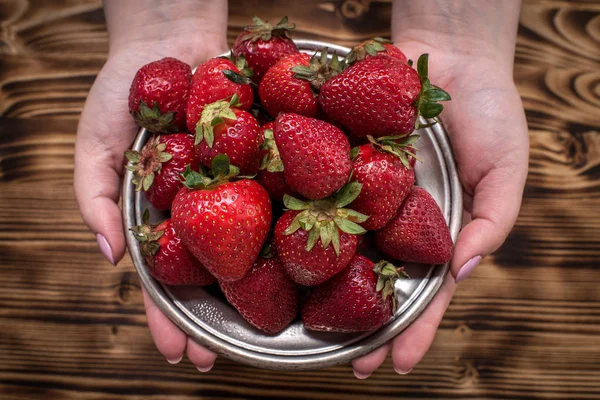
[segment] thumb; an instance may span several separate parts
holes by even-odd
[[[90,151],[86,149],[86,140],[78,141],[76,147],[74,187],[81,214],[85,223],[96,236],[97,243],[104,256],[112,265],[116,265],[125,254],[125,241],[121,213],[118,203],[120,195],[120,176],[113,166],[108,164],[108,157],[97,150]]]
[[[451,272],[458,284],[471,274],[484,257],[492,253],[502,245],[515,223],[519,213],[526,175],[518,168],[493,168],[479,182],[475,188],[472,203],[471,221],[466,224],[459,235],[455,247],[451,265]]]

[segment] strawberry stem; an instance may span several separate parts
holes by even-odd
[[[333,244],[336,255],[340,255],[340,231],[356,235],[363,234],[367,231],[358,224],[364,222],[370,217],[350,209],[344,208],[357,198],[363,185],[357,182],[347,184],[331,197],[326,199],[310,201],[303,201],[286,194],[283,199],[286,209],[300,211],[285,231],[284,235],[291,235],[299,229],[309,232],[306,248],[310,252],[320,238],[323,249]]]
[[[396,310],[397,304],[396,296],[394,294],[394,287],[397,280],[401,278],[409,278],[409,275],[404,271],[404,267],[397,267],[385,260],[382,260],[375,264],[373,270],[377,274],[378,278],[376,287],[376,291],[381,292],[384,302],[390,294],[392,297],[393,310]]]
[[[224,154],[218,154],[212,161],[211,166],[211,170],[207,171],[201,166],[199,171],[193,171],[189,164],[181,176],[181,180],[185,186],[191,189],[210,189],[220,184],[228,182],[232,179],[239,175],[239,168],[231,164],[228,156]]]
[[[295,28],[295,24],[287,22],[289,17],[285,16],[274,26],[256,16],[253,19],[254,24],[243,27],[245,32],[239,37],[243,41],[251,40],[253,43],[260,39],[264,41],[270,40],[272,36],[286,37],[290,37],[290,32]]]

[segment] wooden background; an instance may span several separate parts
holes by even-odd
[[[460,287],[442,323],[431,351],[409,376],[396,376],[389,361],[366,382],[355,379],[348,365],[315,372],[265,372],[220,358],[212,372],[201,376],[187,360],[171,367],[156,350],[147,329],[138,282],[129,258],[113,269],[100,255],[94,237],[81,222],[72,191],[73,153],[77,120],[88,91],[107,54],[107,40],[100,0],[0,0],[0,399],[189,399],[202,398],[287,399],[508,398],[600,399],[600,3],[596,1],[524,1],[519,32],[514,74],[527,111],[531,141],[530,173],[519,220],[506,244]],[[301,29],[297,37],[320,38],[343,44],[388,33],[390,3],[357,1],[301,1],[291,14]],[[283,2],[244,1],[245,8],[272,20],[280,16]],[[249,18],[232,5],[230,39],[234,38]]]

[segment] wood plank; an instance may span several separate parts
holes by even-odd
[[[524,1],[515,59],[515,81],[525,104],[530,133],[530,169],[522,208],[517,224],[502,249],[484,261],[471,278],[459,287],[428,355],[409,376],[401,377],[393,372],[390,358],[368,381],[356,381],[348,364],[313,372],[267,372],[220,358],[211,373],[201,376],[188,361],[171,367],[156,350],[146,326],[139,283],[129,257],[114,269],[99,254],[94,236],[83,225],[72,190],[73,153],[77,120],[91,84],[105,61],[108,45],[100,0],[8,0],[0,4],[0,256],[0,399],[9,399],[293,399],[394,399],[398,398],[515,399],[596,399],[600,397],[600,293],[597,289],[600,253],[600,121],[598,88],[600,65],[600,3],[587,1]],[[347,46],[371,36],[389,36],[390,1],[346,0],[296,2],[231,0],[228,39],[231,43],[255,13],[274,22],[286,14],[298,25],[297,38],[322,39]]]

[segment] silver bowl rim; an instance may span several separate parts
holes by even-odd
[[[236,346],[213,335],[199,327],[174,304],[160,284],[149,273],[144,267],[145,263],[134,236],[129,232],[129,228],[136,225],[135,194],[134,187],[131,183],[133,172],[126,170],[124,175],[122,192],[123,200],[122,205],[123,221],[129,253],[142,284],[159,309],[181,329],[198,343],[219,354],[234,361],[262,368],[276,370],[310,370],[324,368],[348,362],[381,346],[396,336],[409,326],[426,308],[438,291],[450,269],[449,263],[435,266],[424,288],[406,311],[381,329],[359,341],[343,348],[324,353],[300,356],[269,354],[250,350]],[[451,206],[449,226],[452,238],[455,242],[461,228],[463,207],[462,189],[450,141],[441,123],[426,128],[442,149],[450,188],[450,202]],[[316,51],[326,47],[343,56],[351,50],[345,47],[320,41],[308,40],[293,40],[302,51]],[[141,128],[131,148],[140,151],[148,134]]]

